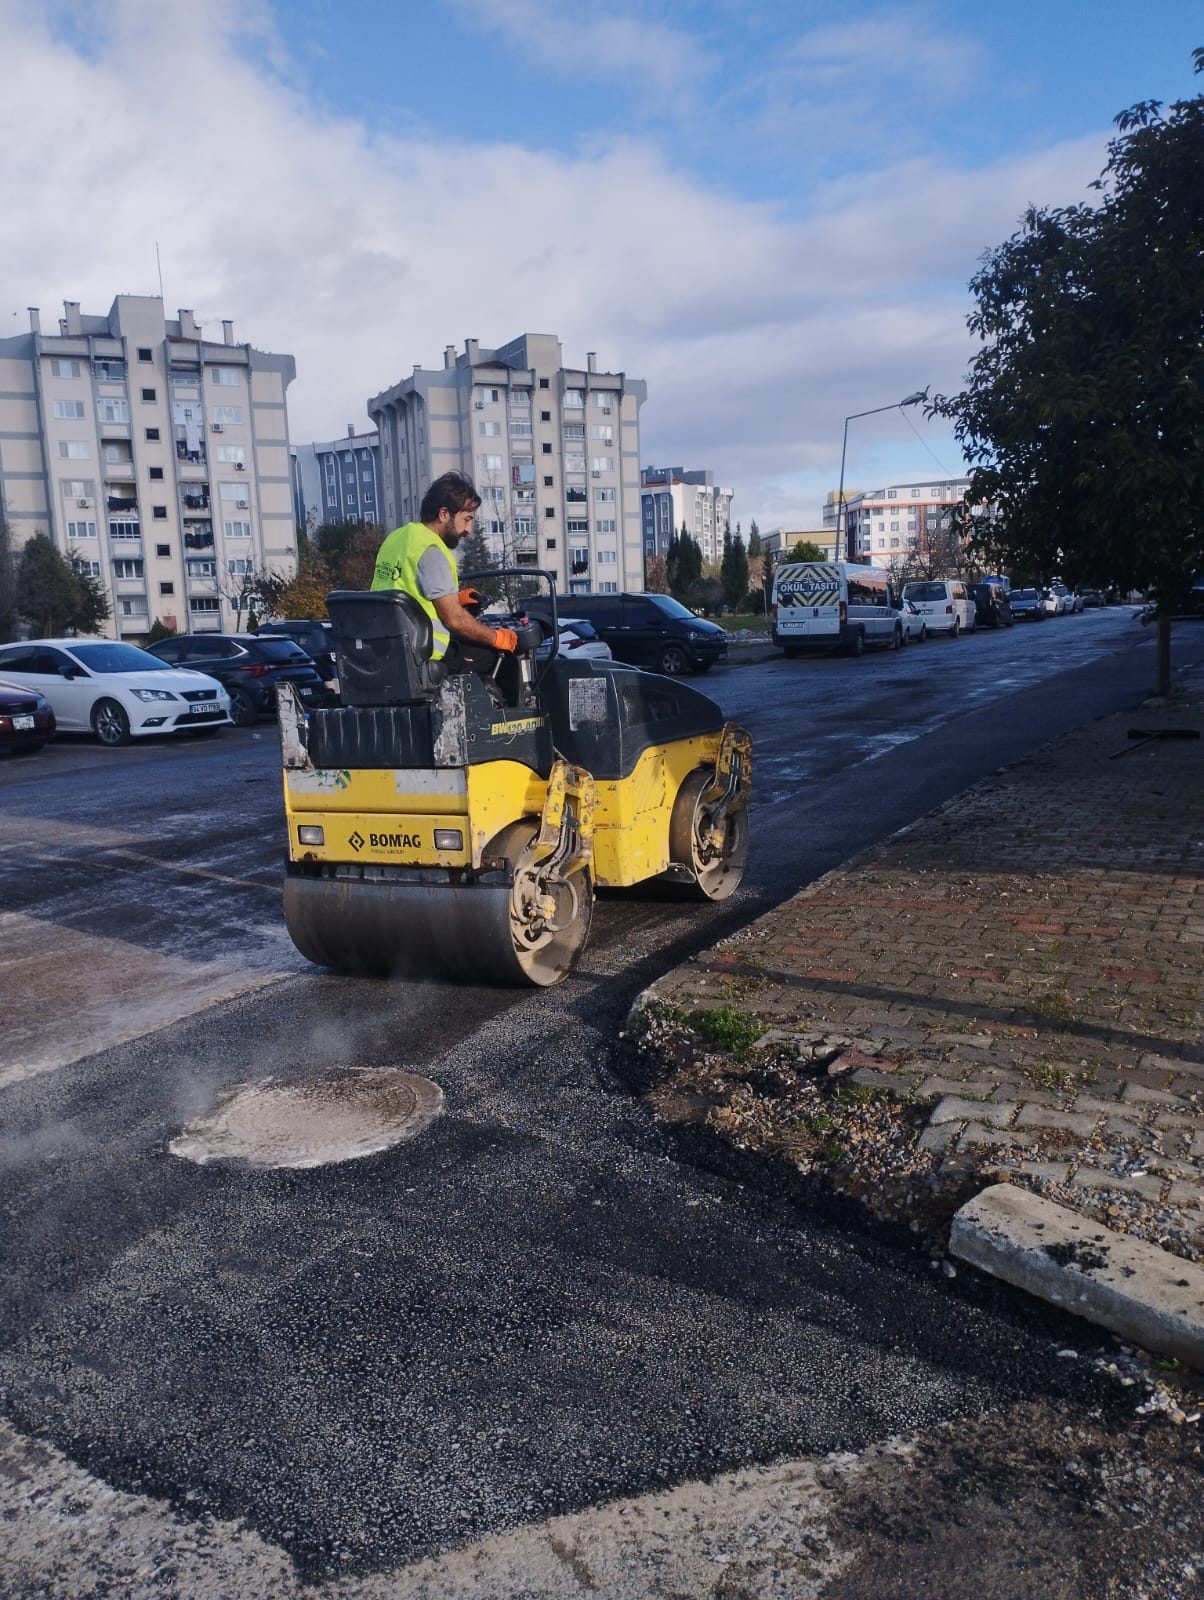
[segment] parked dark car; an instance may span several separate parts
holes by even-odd
[[[0,680],[0,751],[31,753],[38,751],[54,736],[56,725],[55,715],[49,703],[39,691],[16,683]]]
[[[1042,591],[1035,588],[1012,589],[1009,594],[1009,606],[1013,620],[1044,620],[1046,613],[1044,607]]]
[[[650,668],[670,676],[690,671],[702,672],[727,655],[728,635],[722,627],[697,616],[668,595],[647,593],[571,594],[558,597],[558,610],[590,622],[601,639],[609,646],[615,661]],[[546,603],[534,598],[527,606],[532,617],[546,616]]]
[[[256,637],[279,636],[290,638],[304,650],[314,662],[324,682],[330,683],[337,679],[337,665],[335,660],[332,627],[328,620],[302,619],[260,623]]]
[[[980,582],[970,586],[970,591],[975,603],[977,624],[992,627],[1011,627],[1014,621],[1007,591],[999,584],[991,582]]]
[[[1084,587],[1079,590],[1079,596],[1081,600],[1083,609],[1092,608],[1102,608],[1105,603],[1104,596],[1098,588],[1092,587]]]
[[[148,647],[150,652],[169,665],[200,671],[219,681],[227,689],[231,704],[230,717],[237,726],[251,725],[259,715],[275,711],[277,684],[284,680],[293,683],[305,705],[326,705],[330,698],[312,658],[290,638],[246,634],[203,633],[166,638]]]

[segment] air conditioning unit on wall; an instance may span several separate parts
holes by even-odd
[[[86,498],[79,498],[77,501],[77,508],[86,508],[90,505],[90,501]]]

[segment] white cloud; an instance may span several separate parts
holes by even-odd
[[[1012,233],[1025,204],[1072,200],[1102,165],[1102,142],[1084,141],[972,174],[930,161],[897,166],[824,190],[809,221],[784,220],[773,208],[712,192],[668,166],[652,144],[620,139],[571,157],[509,145],[376,137],[358,121],[320,113],[287,86],[269,14],[221,0],[193,0],[183,48],[178,7],[128,0],[110,9],[78,12],[71,36],[30,8],[0,12],[0,57],[7,65],[0,115],[6,248],[0,256],[0,333],[22,330],[26,304],[41,303],[49,327],[64,297],[103,313],[117,292],[156,292],[156,241],[161,247],[168,313],[186,305],[211,327],[231,316],[237,337],[297,356],[298,379],[289,396],[293,440],[337,436],[348,421],[366,425],[366,399],[470,336],[495,346],[526,330],[558,333],[571,361],[594,349],[601,365],[649,380],[642,436],[644,461],[709,467],[737,492],[737,517],[811,522],[837,474],[843,417],[925,386],[956,387],[967,356],[965,284],[983,247]],[[235,46],[249,19],[273,65],[256,65]]]

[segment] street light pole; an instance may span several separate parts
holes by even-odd
[[[846,559],[851,558],[852,553],[848,548],[847,518],[843,495],[847,448],[848,426],[850,421],[865,416],[902,408],[925,402],[928,394],[927,388],[922,391],[916,391],[899,402],[853,414],[845,418],[844,424],[837,515],[837,526],[835,558],[838,562],[841,558],[842,532]]]

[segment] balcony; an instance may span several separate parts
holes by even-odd
[[[203,489],[198,486],[181,494],[181,499],[184,517],[189,518],[207,516],[211,508],[211,502],[207,488]]]
[[[177,461],[180,466],[185,468],[198,466],[205,467],[207,460],[207,453],[204,443],[199,441],[196,448],[190,448],[185,440],[177,438],[175,445]]]
[[[129,496],[107,495],[106,500],[106,507],[108,512],[117,514],[135,512],[138,504],[136,496]]]
[[[193,550],[210,549],[214,548],[214,537],[211,523],[195,526],[184,533],[183,540],[185,548]]]
[[[565,497],[567,502],[572,503],[585,504],[587,501],[587,491],[583,488],[576,488],[568,487],[565,492]]]

